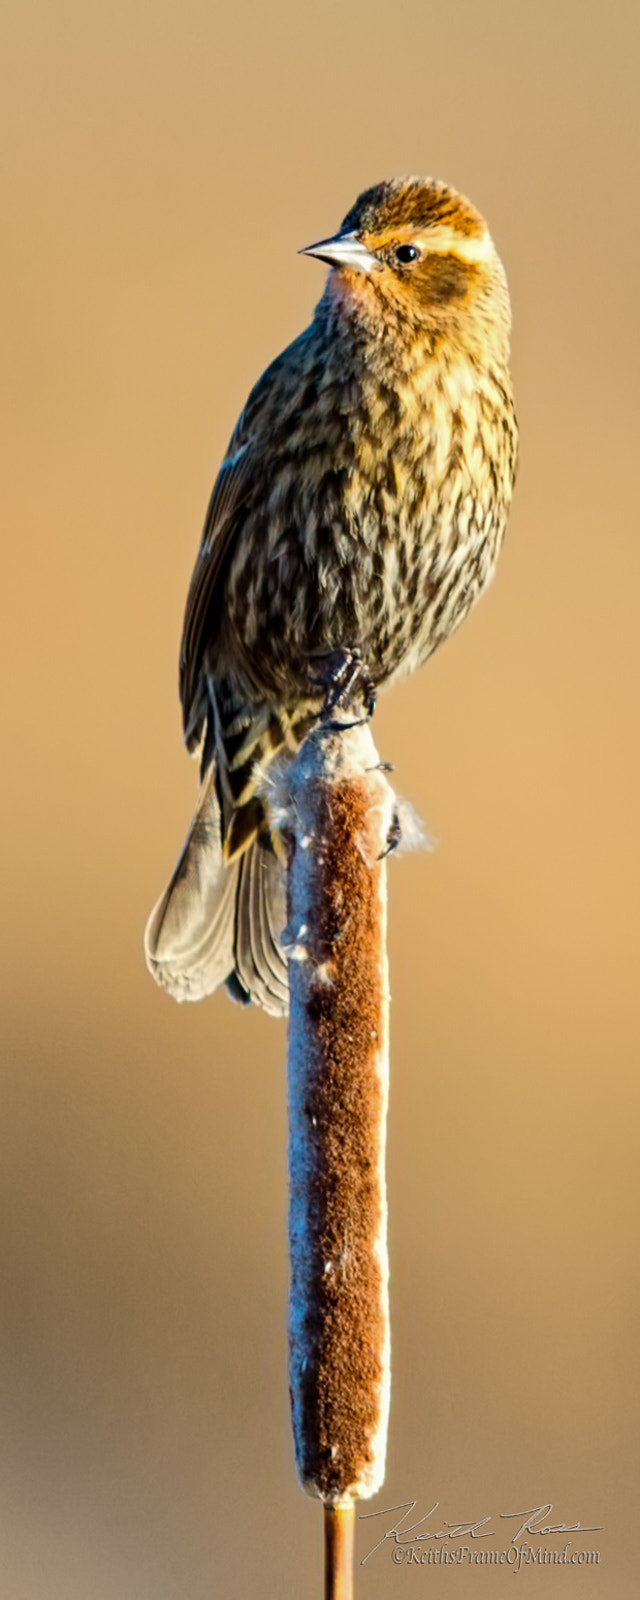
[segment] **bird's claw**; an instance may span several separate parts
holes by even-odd
[[[394,807],[393,813],[387,836],[385,849],[377,856],[379,861],[384,859],[396,849],[402,840],[402,826],[399,813],[397,807]]]
[[[358,650],[340,649],[325,655],[318,676],[319,682],[326,688],[325,699],[321,716],[325,722],[333,718],[336,712],[347,711],[357,699],[363,703],[365,715],[351,723],[339,723],[342,729],[363,724],[373,716],[377,700],[377,690]]]

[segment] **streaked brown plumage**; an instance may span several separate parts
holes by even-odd
[[[277,938],[284,922],[284,888],[265,808],[264,771],[277,749],[295,749],[320,713],[319,668],[323,655],[343,648],[359,650],[375,686],[384,686],[419,665],[457,627],[492,575],[505,529],[516,467],[517,435],[508,367],[510,314],[505,276],[482,217],[468,201],[439,182],[413,178],[383,183],[361,195],[336,236],[306,251],[330,263],[331,273],[311,324],[265,372],[248,398],[214,487],[187,603],[179,668],[186,743],[201,753],[202,787],[198,809],[179,865],[146,930],[147,960],[158,981],[178,998],[199,998],[225,981],[236,998],[257,1000],[273,1013],[286,1010],[288,976]]]

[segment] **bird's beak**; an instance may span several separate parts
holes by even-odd
[[[355,232],[340,234],[318,242],[303,249],[298,253],[318,258],[333,267],[346,267],[368,274],[380,267],[380,262],[368,251]]]

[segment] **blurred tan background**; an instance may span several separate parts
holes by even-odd
[[[211,483],[240,406],[262,367],[308,320],[324,275],[296,249],[333,229],[363,186],[397,172],[437,173],[469,193],[486,214],[506,264],[514,303],[514,367],[523,445],[520,481],[498,580],[473,617],[420,676],[382,701],[375,721],[379,748],[439,842],[437,852],[390,865],[393,1044],[389,1171],[394,1361],[387,1485],[370,1510],[412,1500],[452,1522],[553,1504],[555,1520],[606,1525],[584,1543],[602,1549],[599,1569],[522,1571],[519,1595],[632,1596],[637,1578],[637,1055],[639,453],[637,9],[618,0],[417,4],[233,5],[20,0],[4,23],[3,151],[3,642],[2,1199],[1,1600],[195,1600],[320,1594],[321,1516],[294,1481],[286,1377],[285,1029],[220,997],[180,1010],[155,988],[142,963],[142,926],[179,849],[195,797],[196,773],[182,749],[175,678],[182,609]],[[382,1550],[359,1572],[359,1596],[504,1594],[512,1576],[463,1570],[404,1575]],[[358,1556],[369,1548],[371,1523],[358,1526]]]

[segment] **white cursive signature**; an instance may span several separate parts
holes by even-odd
[[[415,1522],[401,1528],[405,1515],[413,1513],[417,1505],[416,1501],[390,1508],[363,1514],[360,1520],[400,1513],[397,1521],[385,1531],[380,1539],[362,1559],[361,1566],[387,1539],[398,1545],[413,1544],[428,1540],[438,1540],[468,1537],[475,1539],[495,1536],[497,1529],[489,1529],[485,1532],[480,1531],[492,1520],[490,1516],[480,1519],[450,1523],[443,1519],[441,1528],[427,1529],[423,1526],[438,1508],[440,1502],[436,1501],[430,1510]],[[521,1523],[511,1542],[514,1546],[524,1534],[545,1536],[566,1531],[600,1531],[603,1525],[590,1525],[584,1528],[578,1520],[573,1524],[545,1522],[554,1508],[550,1502],[539,1507],[514,1513],[500,1513],[501,1519],[521,1518]]]

